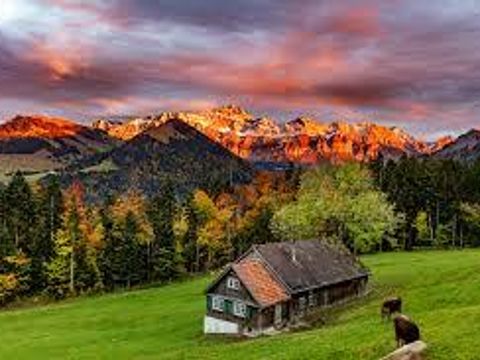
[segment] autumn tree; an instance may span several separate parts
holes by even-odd
[[[313,238],[320,238],[342,243],[349,247],[355,253],[375,250],[385,237],[392,233],[401,219],[395,215],[393,207],[387,200],[386,195],[376,189],[368,170],[359,164],[347,164],[337,167],[326,165],[310,171],[302,177],[301,186],[297,200],[281,208],[275,215],[272,222],[272,231],[281,238],[293,240]]]
[[[80,184],[76,183],[67,190],[66,195],[64,212],[62,216],[62,225],[55,238],[55,253],[53,259],[48,266],[48,282],[49,292],[56,297],[63,297],[68,295],[86,291],[93,288],[99,284],[100,276],[97,266],[95,250],[93,246],[98,237],[97,231],[92,227],[93,220],[87,218],[87,212],[83,200],[83,189]]]
[[[98,257],[98,265],[101,272],[104,286],[108,289],[113,289],[117,287],[129,287],[147,280],[147,249],[150,245],[153,234],[152,228],[147,215],[147,203],[141,194],[132,191],[105,203],[100,212],[103,234]]]

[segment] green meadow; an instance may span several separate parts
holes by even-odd
[[[0,312],[0,359],[273,359],[356,359],[378,359],[395,348],[392,324],[381,320],[379,314],[380,303],[385,296],[397,294],[403,297],[404,312],[420,325],[423,338],[429,346],[428,359],[460,360],[480,359],[480,250],[462,251],[436,251],[387,253],[365,256],[361,259],[372,270],[371,291],[368,296],[348,305],[322,312],[325,323],[305,330],[247,340],[218,337],[207,337],[202,334],[202,320],[205,308],[203,290],[211,278],[202,278],[151,289],[76,299],[49,305]]]

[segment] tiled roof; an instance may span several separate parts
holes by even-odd
[[[263,307],[270,306],[282,301],[288,300],[289,296],[283,287],[270,273],[265,267],[265,265],[258,259],[246,258],[233,265],[233,269],[244,285],[259,304]]]
[[[293,293],[330,285],[360,277],[365,277],[369,275],[369,271],[348,252],[336,247],[320,241],[314,240],[310,241],[282,242],[256,245],[255,249],[267,263],[269,268],[273,270],[275,274],[288,288],[289,293]]]

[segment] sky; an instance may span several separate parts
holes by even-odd
[[[420,136],[433,137],[480,127],[480,0],[345,0],[341,1],[309,0],[0,0],[0,119],[6,119],[18,113],[40,113],[66,117],[87,123],[98,116],[154,113],[165,110],[198,110],[229,103],[237,104],[259,116],[271,116],[283,121],[302,114],[313,116],[321,121],[344,120],[355,122],[370,121],[402,127]]]

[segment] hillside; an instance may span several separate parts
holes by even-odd
[[[454,141],[448,144],[433,154],[433,158],[444,159],[452,159],[456,160],[469,162],[474,161],[480,159],[480,131],[472,129],[468,132],[460,136]]]
[[[203,291],[208,281],[204,278],[154,289],[74,300],[38,308],[4,312],[0,314],[0,330],[4,339],[0,344],[0,358],[38,359],[41,353],[43,358],[56,359],[74,358],[79,359],[264,359],[308,359],[377,360],[395,347],[392,326],[380,320],[379,307],[381,299],[388,294],[399,294],[404,298],[405,312],[419,323],[424,340],[430,345],[429,359],[442,360],[472,360],[478,357],[477,344],[480,339],[480,320],[478,259],[480,254],[479,250],[387,253],[366,256],[362,259],[373,271],[375,287],[371,295],[355,304],[328,313],[326,325],[306,331],[242,341],[219,338],[207,338],[202,335],[202,318],[205,306]]]
[[[2,174],[18,170],[33,172],[39,172],[61,168],[78,159],[110,149],[116,145],[118,141],[99,130],[77,124],[68,120],[41,116],[18,116],[0,126],[0,167]]]
[[[232,183],[239,183],[248,181],[252,174],[252,169],[245,161],[235,156],[218,144],[210,139],[194,128],[178,120],[173,119],[158,127],[152,128],[138,135],[107,154],[89,159],[74,165],[75,168],[81,167],[81,172],[75,172],[73,167],[63,176],[67,182],[76,177],[80,177],[95,196],[110,193],[118,193],[133,189],[141,190],[147,194],[152,194],[156,192],[162,182],[169,178],[180,192],[197,188],[215,189],[224,187]]]

